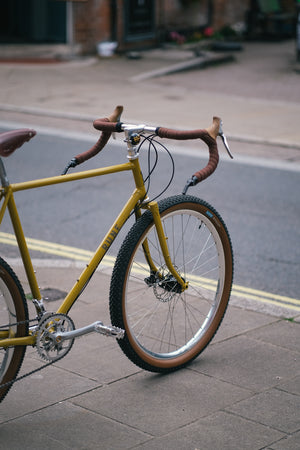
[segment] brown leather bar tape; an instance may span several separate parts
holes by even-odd
[[[201,129],[197,130],[181,131],[164,128],[161,127],[157,129],[157,134],[159,137],[180,140],[196,139],[199,138],[204,141],[207,145],[209,149],[209,160],[207,165],[202,169],[196,172],[193,176],[197,178],[197,182],[195,184],[205,179],[213,173],[217,167],[219,159],[219,155],[216,141],[210,134],[207,130],[203,130]]]
[[[85,152],[81,153],[75,157],[77,164],[80,164],[96,155],[103,149],[107,143],[111,135],[111,132],[103,131],[102,132],[100,137],[98,140],[95,145]],[[104,119],[98,119],[102,124],[115,125],[117,124],[110,124],[112,123],[108,121],[110,120],[106,118]]]
[[[110,122],[109,119],[96,119],[93,123],[94,128],[98,130],[104,132],[108,132],[110,133],[120,131],[122,130],[118,130],[118,126],[119,122]]]
[[[100,152],[104,147],[107,143],[111,135],[111,133],[102,133],[99,139],[95,145],[85,152],[84,152],[80,154],[75,157],[78,164],[80,164],[86,161],[94,156]]]
[[[209,150],[209,159],[208,163],[205,167],[194,174],[195,177],[197,178],[198,182],[202,181],[208,177],[216,170],[219,160],[219,156],[216,139],[215,141],[207,131],[201,138],[208,146]]]
[[[201,138],[202,140],[203,135],[207,134],[207,132],[208,131],[199,129],[200,130],[175,130],[162,127],[158,127],[156,132],[159,137],[164,138],[179,140],[185,140]]]
[[[107,118],[103,118],[95,120],[93,124],[95,129],[102,131],[102,133],[99,139],[95,145],[87,151],[80,154],[75,157],[76,164],[79,164],[89,159],[94,156],[102,150],[107,143],[110,137],[112,132],[121,131],[120,122],[119,122],[121,115],[123,111],[123,106],[117,105],[112,114]]]

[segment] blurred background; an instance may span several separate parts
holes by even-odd
[[[118,52],[131,51],[157,46],[170,42],[179,44],[200,42],[205,39],[213,37],[219,40],[233,40],[242,36],[248,39],[278,39],[296,36],[297,0],[249,0],[241,2],[237,0],[72,0],[12,0],[0,2],[0,42],[8,44],[65,44],[74,46],[73,51],[79,54],[88,54],[95,53],[98,44],[105,42],[116,42]]]

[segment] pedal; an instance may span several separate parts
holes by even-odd
[[[94,324],[94,330],[100,334],[104,335],[108,337],[113,337],[117,339],[121,339],[124,338],[125,330],[122,329],[117,327],[111,326],[113,325],[107,326],[105,325],[101,322],[99,321]]]

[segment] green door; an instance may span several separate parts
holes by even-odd
[[[0,42],[5,43],[66,43],[66,3],[61,1],[49,0],[0,0]]]
[[[129,0],[125,2],[125,41],[139,40],[143,40],[149,38],[153,38],[155,35],[155,0]]]

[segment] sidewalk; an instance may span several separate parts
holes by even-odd
[[[169,450],[297,449],[300,443],[299,422],[299,323],[285,320],[259,313],[230,306],[223,323],[213,342],[190,366],[173,374],[163,376],[143,371],[133,365],[123,354],[114,340],[97,335],[89,335],[75,341],[72,351],[62,361],[16,384],[1,405],[0,449],[18,450],[22,448],[38,449],[45,445],[50,449],[96,449],[107,450],[126,449]],[[107,304],[109,284],[109,274],[97,271],[90,285],[70,315],[78,327],[98,320],[109,321]],[[75,267],[42,267],[37,271],[41,286],[59,287],[66,291],[79,273]],[[40,365],[36,351],[29,348],[22,373],[26,373]],[[47,309],[54,310],[57,302],[47,303]],[[21,280],[25,281],[21,271],[17,270]]]
[[[205,351],[187,368],[166,376],[148,373],[134,366],[123,354],[114,340],[96,335],[89,335],[75,341],[72,351],[62,361],[15,384],[0,407],[0,450],[39,449],[46,446],[49,450],[71,449],[224,450],[256,449],[285,450],[300,448],[300,411],[299,316],[290,321],[288,313],[279,317],[238,307],[233,300],[215,338]],[[117,104],[125,104],[124,120],[181,128],[206,127],[212,115],[221,115],[234,153],[283,160],[292,164],[300,162],[300,75],[292,70],[292,47],[290,43],[279,43],[278,47],[253,45],[235,56],[237,61],[220,66],[151,78],[144,75],[179,62],[179,55],[154,50],[135,61],[119,57],[107,60],[74,61],[69,63],[34,65],[0,64],[0,122],[23,124],[94,134],[91,123],[94,118],[108,115]],[[70,314],[77,327],[99,320],[109,324],[108,303],[109,271],[97,272]],[[67,292],[80,272],[76,263],[45,265],[37,265],[40,288],[57,288]],[[28,349],[21,375],[41,365],[35,349]],[[16,266],[16,271],[27,293],[28,289],[23,270]],[[57,300],[46,303],[47,310],[55,311]],[[143,73],[142,81],[132,81]],[[192,56],[180,55],[184,59]]]
[[[235,61],[216,66],[209,66],[202,70],[197,69],[165,75],[171,68],[183,63],[190,64],[195,58],[194,52],[177,49],[161,49],[144,52],[139,60],[131,60],[123,56],[105,59],[94,58],[64,62],[37,64],[0,64],[0,120],[27,123],[31,126],[43,125],[91,133],[94,118],[108,116],[117,104],[124,104],[123,120],[179,128],[202,128],[209,125],[214,114],[222,117],[225,130],[239,152],[246,153],[253,152],[246,144],[254,142],[262,147],[265,143],[284,148],[273,157],[299,161],[300,137],[299,119],[300,115],[300,75],[295,70],[295,58],[294,43],[289,41],[278,43],[245,43],[244,51],[233,53]],[[255,152],[260,157],[265,150],[257,148]],[[270,148],[266,156],[273,155]],[[159,70],[162,75],[156,76]]]

